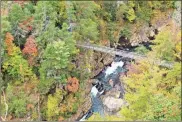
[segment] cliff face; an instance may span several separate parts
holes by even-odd
[[[142,21],[137,21],[134,23],[125,23],[128,25],[124,28],[126,28],[130,34],[130,35],[131,36],[127,37],[121,36],[119,41],[118,39],[119,46],[128,47],[132,46],[131,47],[137,46],[144,42],[151,42],[155,39],[155,35],[157,35],[160,30],[166,26],[168,26],[168,25],[171,21],[175,21],[175,22],[179,27],[181,22],[179,18],[181,17],[180,10],[180,5],[177,4],[176,7],[177,5],[176,9],[170,9],[166,11],[163,12],[159,10],[155,10],[153,16],[152,16],[150,21],[148,22]],[[123,38],[122,40],[121,37]]]
[[[169,10],[165,12],[157,11],[156,9],[156,13],[152,18],[150,23],[145,23],[135,24],[137,25],[133,26],[132,31],[132,35],[129,41],[130,41],[130,42],[132,46],[136,46],[143,42],[153,41],[150,39],[153,38],[154,40],[156,33],[157,35],[159,31],[164,27],[168,25],[170,21],[172,21],[173,10]]]

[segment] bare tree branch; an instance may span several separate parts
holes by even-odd
[[[6,102],[6,97],[4,91],[5,90],[2,90],[4,101],[4,105],[5,103],[6,110],[4,118],[2,117],[1,117],[3,121],[6,121],[6,118],[8,114],[8,104]]]

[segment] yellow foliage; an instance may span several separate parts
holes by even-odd
[[[181,33],[180,31],[177,35],[176,39],[175,50],[175,54],[174,55],[178,58],[176,59],[182,60],[181,46]]]
[[[56,93],[54,95],[50,95],[48,96],[47,107],[47,114],[48,120],[56,120],[59,115],[60,111],[59,107],[59,103],[62,101],[63,97],[62,96],[63,92],[61,90],[57,89],[56,88]]]
[[[140,70],[141,72],[137,74],[132,74],[124,78],[125,87],[126,91],[125,98],[129,105],[128,107],[124,107],[121,111],[121,114],[125,117],[124,120],[173,120],[177,120],[180,118],[179,115],[180,111],[179,108],[180,102],[178,97],[179,95],[180,77],[180,64],[176,62],[173,69],[162,69],[157,66],[152,65],[146,62],[141,62],[140,64],[136,65],[136,68]],[[176,111],[174,115],[172,110]]]
[[[124,119],[121,115],[117,116],[119,115],[107,115],[103,117],[96,113],[92,115],[88,120],[89,121],[124,121]]]

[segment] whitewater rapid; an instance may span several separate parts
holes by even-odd
[[[118,77],[120,76],[118,74],[121,72],[123,72],[123,70],[116,70],[119,68],[122,69],[123,65],[124,67],[124,62],[122,61],[114,61],[110,64],[112,65],[110,67],[109,65],[103,73],[105,74],[101,76],[104,77],[99,81],[100,83],[96,85],[93,86],[90,93],[92,101],[92,105],[91,109],[78,121],[83,121],[87,120],[91,115],[92,117],[92,114],[96,112],[100,114],[102,117],[104,113],[102,102],[100,98],[100,95],[102,95],[104,91],[108,91],[105,89],[104,88],[108,87],[109,81],[110,78],[111,80],[111,76],[115,74],[117,78]],[[103,88],[103,90],[102,88],[100,92],[99,89],[101,88],[97,88],[97,87],[101,87],[102,86]],[[109,86],[111,87],[110,84]],[[102,85],[100,85],[101,83]]]

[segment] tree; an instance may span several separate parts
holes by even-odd
[[[59,39],[60,29],[57,27],[55,27],[56,23],[58,20],[59,15],[57,14],[59,11],[59,3],[58,5],[57,1],[38,1],[36,6],[35,7],[35,14],[33,16],[34,18],[33,25],[35,29],[33,35],[36,35],[36,39],[35,37],[36,42],[39,46],[38,47],[41,52],[40,53],[46,48],[47,44],[48,44],[54,41]],[[39,57],[41,57],[40,55]]]
[[[74,7],[75,7],[76,16],[77,20],[76,18],[77,25],[74,30],[73,33],[75,37],[76,40],[85,41],[89,40],[93,42],[99,41],[98,40],[99,32],[97,28],[98,28],[98,24],[96,23],[98,23],[95,12],[97,11],[99,7],[95,2],[91,1],[87,2],[81,1],[75,1],[77,2],[73,2]]]
[[[60,1],[59,14],[60,15],[58,19],[58,23],[59,21],[61,25],[66,22],[68,23],[71,22],[75,22],[76,20],[75,12],[73,4],[73,2],[67,1]]]
[[[18,24],[21,23],[31,17],[31,13],[29,9],[27,7],[23,8],[18,4],[13,4],[12,7],[11,11],[9,13],[8,19],[11,24],[13,30],[12,33],[15,34],[16,34],[16,32],[18,28]],[[30,23],[30,20],[29,21]]]
[[[0,60],[3,59],[4,53],[5,53],[4,48],[5,44],[3,40],[5,39],[6,33],[10,31],[11,30],[11,26],[9,21],[8,20],[8,16],[5,14],[4,16],[2,11],[1,9],[2,14],[1,12],[1,16],[2,18],[1,21],[1,34],[0,49]],[[5,9],[5,11],[9,11],[7,10]]]
[[[66,74],[64,70],[65,70],[68,65],[69,61],[70,53],[68,50],[68,49],[65,44],[65,42],[59,41],[57,42],[53,42],[53,43],[48,45],[43,56],[44,59],[41,64],[40,73],[40,78],[41,80],[39,85],[40,87],[40,91],[44,93],[46,93],[50,88],[53,84],[55,79],[56,80],[60,82],[64,83],[66,78]],[[47,80],[47,84],[46,82]]]
[[[98,40],[99,32],[97,28],[98,24],[97,26],[97,23],[90,19],[81,19],[80,21],[80,25],[76,27],[76,32],[78,32],[79,36],[80,37],[76,39],[86,41],[88,40],[96,42]]]
[[[66,89],[68,92],[73,92],[74,93],[78,91],[79,87],[79,82],[77,78],[76,77],[70,78],[72,77],[69,77],[67,82]]]
[[[74,3],[73,1],[74,8],[75,6],[76,17],[78,22],[82,19],[90,18],[90,19],[94,21],[96,18],[95,13],[99,7],[94,1],[75,1]]]
[[[110,22],[109,24],[108,22],[107,28],[107,32],[108,38],[110,42],[111,43],[118,42],[119,37],[119,33],[116,32],[118,32],[118,28],[116,23],[112,22]]]
[[[131,74],[126,77],[124,81],[126,85],[125,87],[127,91],[125,98],[129,105],[121,110],[121,114],[125,116],[125,120],[175,120],[180,120],[180,101],[179,96],[180,90],[179,92],[180,76],[180,70],[179,63],[176,63],[175,67],[171,70],[164,69],[160,69],[159,67],[151,65],[145,62],[141,63],[140,61],[140,64],[136,65],[136,69],[141,71],[140,72],[134,73]],[[176,111],[175,112],[175,113],[171,111],[172,110]]]
[[[7,18],[9,17],[5,16],[2,15],[2,21],[1,26],[2,28],[1,33],[4,35],[9,31],[11,30],[11,26],[10,23]]]
[[[124,121],[124,120],[122,116],[112,115],[105,115],[104,117],[99,115],[98,113],[94,113],[89,119],[88,117],[88,121]]]
[[[156,36],[156,40],[155,38],[154,43],[158,44],[153,46],[152,47],[153,51],[154,50],[156,57],[162,59],[162,60],[173,61],[174,59],[174,43],[171,41],[173,40],[172,33],[168,30],[163,30]]]
[[[67,98],[62,102],[64,103],[61,103],[60,108],[60,115],[65,118],[67,118],[71,117],[71,115],[75,114],[78,108],[79,102],[79,98],[77,97],[73,94],[69,94],[65,97]]]
[[[117,5],[117,1],[105,1],[98,3],[102,7],[100,11],[101,12],[97,11],[98,12],[97,15],[99,12],[99,16],[102,16],[100,17],[108,22],[112,21],[116,21],[116,17]]]
[[[176,1],[153,1],[152,0],[151,5],[154,9],[160,9],[161,11],[165,11],[170,8],[173,8],[174,6],[174,2]]]
[[[32,12],[31,14],[32,10],[30,6],[29,8],[28,5],[25,5],[24,7],[16,3],[14,3],[11,8],[8,15],[8,19],[12,28],[11,31],[11,32],[15,39],[14,43],[19,46],[23,46],[25,42],[27,35],[33,30],[32,21],[33,23]],[[29,2],[28,4],[31,6],[31,5]]]
[[[141,2],[136,2],[136,10],[137,8],[136,13],[136,18],[141,20],[137,20],[142,22],[143,21],[144,21],[149,23],[153,14],[151,3],[150,1],[141,1],[143,2],[139,1]]]
[[[28,56],[28,61],[29,65],[33,65],[33,60],[37,55],[38,52],[36,42],[35,44],[35,40],[33,36],[29,36],[26,41],[25,46],[24,44],[24,49],[22,50],[23,54]]]
[[[33,17],[29,17],[31,18],[28,18],[25,20],[19,23],[19,27],[25,32],[27,33],[31,31],[32,31],[33,27],[32,26]]]
[[[8,32],[7,34],[6,32],[6,38],[5,42],[7,49],[8,55],[12,55],[13,51],[13,45],[14,47],[13,42],[14,39],[12,35]]]
[[[126,14],[126,18],[130,21],[128,22],[133,22],[135,19],[136,18],[135,13],[133,9],[134,8],[129,8]]]
[[[14,27],[18,25],[17,24],[26,18],[26,15],[23,11],[23,10],[19,4],[14,4],[12,7],[11,11],[9,13],[9,21],[10,21],[13,28],[16,28]]]
[[[57,120],[60,113],[60,110],[59,103],[62,102],[63,98],[63,95],[66,93],[58,89],[56,89],[56,93],[53,94],[55,95],[50,95],[48,96],[47,107],[47,112],[46,112],[48,120]]]
[[[4,70],[3,71],[3,72],[7,72],[7,77],[9,80],[13,80],[17,79],[18,82],[23,82],[27,80],[30,80],[31,76],[33,76],[32,72],[28,65],[27,61],[22,57],[20,49],[14,45],[13,40],[14,40],[13,36],[9,33],[8,34],[7,32],[5,41],[7,54],[5,55],[5,59],[3,63],[3,66],[2,66]],[[14,79],[11,79],[12,78]]]
[[[66,83],[66,80],[69,75],[68,74],[68,68],[67,68],[70,62],[71,58],[71,56],[75,55],[77,52],[77,50],[75,46],[75,40],[74,40],[72,35],[68,32],[67,27],[68,27],[67,24],[63,24],[63,27],[61,31],[60,29],[60,39],[49,44],[47,46],[42,57],[44,59],[41,61],[40,74],[40,78],[41,80],[39,86],[40,86],[39,88],[42,93],[44,93],[48,92],[51,86],[55,83],[59,84],[60,83]]]
[[[175,40],[175,47],[174,51],[175,49],[175,54],[174,55],[178,60],[182,60],[181,46],[181,32],[178,32],[178,33]]]
[[[8,84],[6,91],[6,94],[8,103],[9,109],[8,113],[10,114],[14,114],[16,118],[17,117],[20,118],[25,116],[27,112],[26,111],[27,97],[25,93],[21,88],[21,90],[17,92],[17,88],[15,91],[15,86],[14,88],[13,84],[9,83],[11,84]]]
[[[135,7],[135,5],[134,1],[128,1],[126,5],[125,4],[120,7],[123,7],[124,11],[124,15],[126,19],[130,22],[133,22],[134,21],[136,17],[135,12],[133,8]]]

